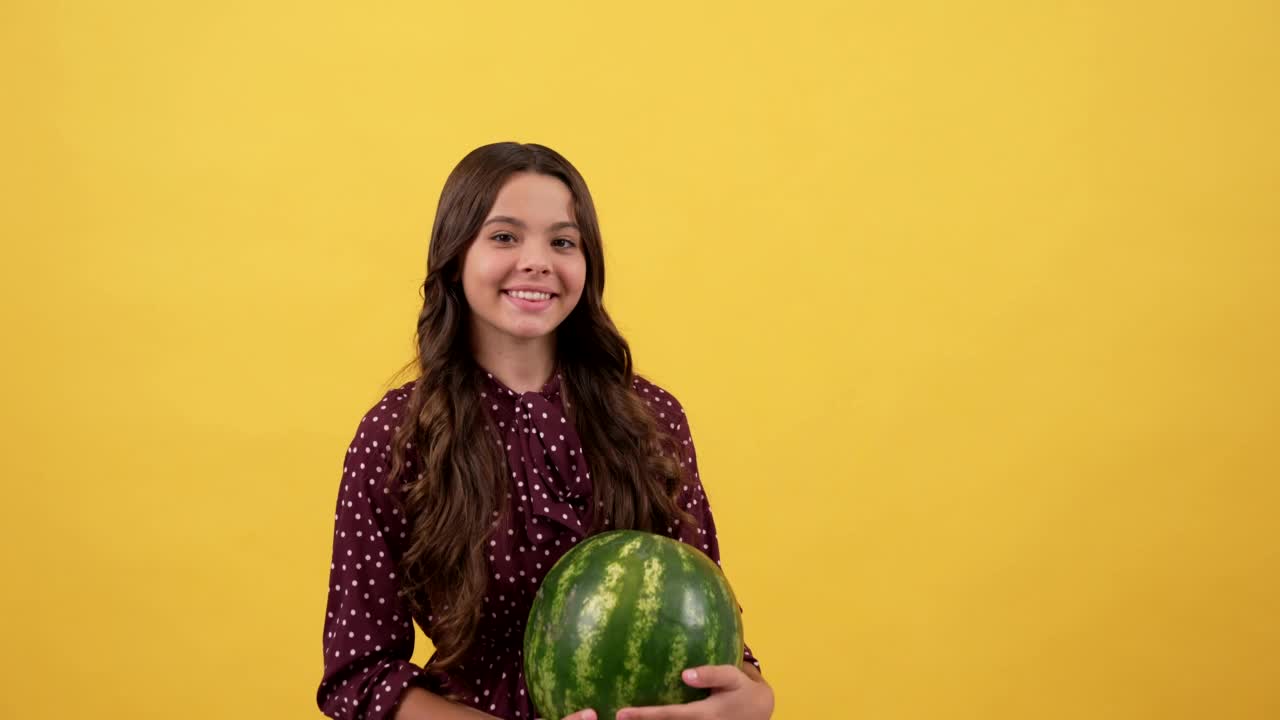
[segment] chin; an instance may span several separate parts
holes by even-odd
[[[531,340],[546,336],[555,332],[555,327],[548,328],[544,327],[533,328],[526,326],[512,327],[505,328],[506,333],[518,338]]]

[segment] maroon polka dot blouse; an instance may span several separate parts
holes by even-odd
[[[392,497],[401,488],[388,486],[391,432],[402,421],[412,382],[387,393],[362,419],[346,454],[338,495],[323,639],[324,670],[316,700],[324,715],[335,718],[392,718],[401,695],[413,684],[437,693],[456,692],[471,706],[501,718],[535,718],[522,671],[523,627],[539,584],[557,558],[586,536],[593,482],[576,431],[562,410],[559,373],[538,392],[516,393],[488,373],[480,396],[506,452],[510,477],[505,499],[510,509],[498,518],[488,544],[489,581],[474,642],[463,662],[443,681],[430,677],[410,661],[414,647],[413,620],[397,595],[399,560],[407,545],[409,523]],[[720,560],[713,516],[697,473],[696,454],[681,403],[661,388],[637,376],[634,386],[659,423],[683,445],[692,481],[682,488],[680,501],[700,526],[667,528],[669,534]],[[760,667],[748,647],[743,659]],[[430,617],[423,633],[431,638]]]

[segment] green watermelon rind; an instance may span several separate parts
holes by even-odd
[[[743,628],[737,600],[723,572],[705,553],[685,543],[657,534],[631,530],[614,530],[590,537],[566,553],[549,569],[534,599],[525,630],[523,656],[526,685],[541,719],[558,720],[576,711],[591,707],[602,720],[612,720],[621,707],[688,703],[707,697],[709,691],[688,686],[681,678],[682,669],[704,665],[742,665]],[[592,620],[607,617],[602,626]]]

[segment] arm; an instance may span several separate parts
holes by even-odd
[[[681,540],[702,550],[720,567],[721,559],[715,522],[706,493],[697,473],[696,454],[691,438],[686,436],[688,453],[686,461],[692,481],[681,497],[682,507],[698,521],[698,528],[685,528],[681,530]],[[760,674],[760,664],[749,646],[744,641],[743,664],[744,669],[748,667],[758,675]],[[744,610],[739,603],[739,612]]]
[[[712,665],[686,669],[682,676],[685,684],[710,690],[710,697],[685,704],[621,709],[617,714],[618,720],[657,720],[717,718],[733,718],[743,720],[766,720],[772,716],[775,705],[773,690],[760,673],[759,665],[750,648],[744,644],[742,662],[738,664]],[[662,430],[676,440],[679,461],[684,478],[678,497],[679,506],[693,517],[698,527],[682,526],[668,529],[681,541],[700,549],[719,566],[721,561],[715,524],[704,488],[699,477],[695,451],[686,415],[676,399],[650,385],[640,389]]]
[[[678,499],[681,507],[697,520],[698,528],[680,527],[677,535],[680,540],[703,551],[719,566],[721,559],[715,523],[706,493],[699,476],[696,453],[687,417],[680,402],[673,396],[656,386],[646,382],[638,384],[642,398],[646,401],[658,424],[660,431],[669,433],[679,446],[681,468],[687,479],[682,488]],[[752,670],[759,676],[760,664],[749,647],[744,642],[743,667],[752,666]]]
[[[408,606],[397,593],[401,535],[409,525],[393,499],[399,488],[388,487],[393,404],[400,405],[394,390],[364,416],[348,448],[338,491],[323,641],[324,673],[315,698],[324,715],[343,720],[369,719],[382,720],[401,716],[397,708],[403,703],[406,718],[425,717],[418,709],[432,684],[421,668],[410,662],[414,646],[414,629]],[[401,701],[410,697],[417,699],[410,705]],[[434,701],[447,702],[433,695]]]
[[[420,687],[411,687],[403,695],[394,717],[395,720],[492,720],[493,716],[463,705],[455,703]]]

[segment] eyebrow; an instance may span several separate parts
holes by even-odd
[[[508,216],[494,216],[485,222],[482,227],[495,223],[507,223],[522,228],[527,228],[526,224],[519,219]],[[580,232],[580,229],[577,224],[567,221],[563,221],[552,224],[547,230],[554,231],[565,228],[571,228]]]

